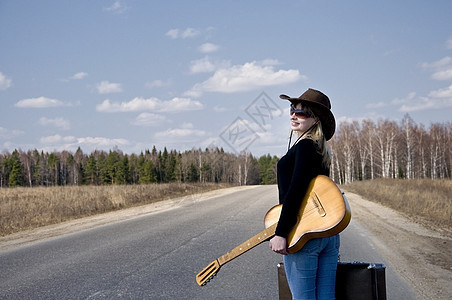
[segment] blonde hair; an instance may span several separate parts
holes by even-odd
[[[307,106],[302,105],[302,108],[311,114],[313,118],[317,119],[317,123],[312,127],[311,127],[309,131],[305,133],[303,138],[308,138],[314,141],[317,145],[319,149],[319,152],[322,156],[322,162],[323,166],[329,168],[331,164],[331,150],[324,136],[322,125],[319,119],[315,115],[313,111]]]
[[[323,166],[329,168],[331,164],[331,151],[329,146],[324,136],[322,126],[320,121],[307,133],[306,137],[311,139],[317,144],[319,148],[319,152],[322,156],[322,162]]]

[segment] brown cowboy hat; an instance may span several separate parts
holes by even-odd
[[[317,90],[309,88],[307,91],[297,98],[293,98],[286,95],[280,95],[281,100],[282,99],[291,101],[292,103],[301,102],[305,105],[309,106],[316,116],[320,119],[322,126],[323,132],[326,140],[330,140],[334,133],[336,125],[334,116],[331,111],[331,105],[328,96]]]

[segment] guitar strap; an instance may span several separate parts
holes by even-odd
[[[299,140],[308,132],[313,128],[320,122],[318,121],[316,121],[313,125],[300,135],[294,143],[293,145],[296,145]],[[288,148],[287,151],[289,151],[291,147],[291,141],[293,134],[293,130],[291,130],[289,138]]]

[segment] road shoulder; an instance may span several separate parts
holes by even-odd
[[[450,249],[452,249],[452,238],[447,232],[435,231],[413,221],[394,210],[376,203],[362,199],[359,195],[345,191],[352,210],[352,218],[365,228],[378,248],[398,274],[416,290],[421,299],[452,299],[452,288],[450,284],[452,280],[452,259],[450,255]]]

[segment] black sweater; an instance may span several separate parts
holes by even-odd
[[[280,160],[277,165],[277,175],[279,194],[279,203],[283,205],[279,221],[276,230],[276,235],[286,237],[297,221],[297,213],[301,205],[302,200],[312,179],[318,175],[329,175],[329,169],[322,166],[322,156],[315,142],[310,139],[302,139],[289,150]]]

